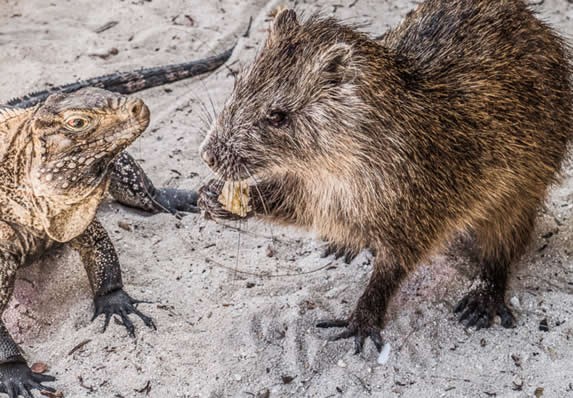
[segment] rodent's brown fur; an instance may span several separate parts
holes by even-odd
[[[488,327],[497,313],[506,327],[515,322],[504,301],[508,267],[521,255],[528,244],[536,216],[551,183],[555,182],[573,130],[573,90],[571,56],[566,42],[531,12],[522,0],[427,0],[406,16],[402,23],[376,41],[330,18],[313,17],[301,23],[291,9],[277,15],[265,45],[253,64],[241,74],[230,98],[202,147],[203,156],[223,179],[239,179],[256,174],[261,181],[251,191],[258,213],[269,220],[311,228],[337,245],[356,251],[369,246],[376,254],[372,278],[349,321],[325,322],[321,326],[344,326],[348,329],[337,337],[356,336],[357,350],[368,335],[378,344],[387,301],[409,271],[460,233],[472,233],[484,284],[461,301],[459,308],[470,325]],[[224,216],[208,188],[203,189],[202,206],[215,215]]]

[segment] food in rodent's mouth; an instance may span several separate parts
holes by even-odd
[[[240,217],[246,217],[251,208],[249,205],[249,184],[245,181],[241,181],[237,182],[233,181],[226,181],[218,198],[219,202],[222,204],[224,209]]]

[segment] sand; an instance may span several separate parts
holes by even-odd
[[[421,265],[403,286],[390,307],[384,337],[391,347],[387,364],[377,365],[375,348],[368,342],[362,355],[353,355],[352,341],[326,342],[327,332],[313,328],[317,319],[348,315],[370,276],[370,256],[364,252],[350,265],[319,256],[325,244],[307,233],[251,221],[219,225],[192,214],[179,221],[170,215],[148,216],[108,200],[98,212],[120,254],[126,290],[134,297],[152,302],[139,308],[156,320],[158,331],[149,330],[136,318],[137,338],[129,338],[124,327],[113,321],[106,333],[100,334],[103,318],[90,323],[93,307],[87,279],[77,255],[65,247],[20,273],[15,294],[4,316],[30,362],[45,362],[58,380],[54,385],[69,397],[517,397],[573,397],[573,173],[573,167],[568,165],[563,182],[552,190],[545,210],[541,211],[533,245],[512,276],[508,296],[518,317],[518,328],[507,330],[498,326],[476,332],[457,323],[451,308],[472,283],[466,260],[454,249]],[[211,176],[196,154],[207,124],[205,119],[221,108],[233,85],[232,73],[251,60],[265,35],[268,14],[280,1],[196,0],[49,1],[31,0],[0,0],[0,101],[35,90],[109,72],[200,58],[228,48],[239,38],[236,50],[227,66],[210,75],[139,93],[153,111],[150,128],[130,149],[157,185],[193,189]],[[416,1],[337,0],[333,1],[299,0],[282,2],[309,13],[319,10],[353,22],[367,24],[363,29],[376,35],[398,22]],[[570,0],[545,0],[538,8],[543,18],[573,38],[573,5]],[[95,30],[114,20],[118,24],[98,34]],[[249,38],[243,38],[250,16],[253,20]],[[549,331],[539,329],[542,320],[547,322]]]

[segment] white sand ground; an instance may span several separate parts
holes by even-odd
[[[244,233],[190,215],[179,221],[168,215],[146,216],[108,201],[99,213],[119,251],[127,290],[135,297],[155,301],[140,308],[157,320],[158,331],[150,331],[137,321],[137,339],[130,339],[122,326],[114,322],[105,334],[99,334],[102,318],[91,324],[92,304],[87,279],[77,256],[66,248],[58,251],[46,260],[21,272],[10,310],[4,315],[31,362],[44,361],[58,378],[55,385],[69,397],[461,397],[573,397],[573,168],[569,166],[563,183],[552,191],[546,210],[540,214],[534,244],[513,275],[508,299],[513,298],[519,326],[515,329],[464,330],[451,313],[452,307],[472,282],[464,260],[452,253],[437,257],[420,268],[403,287],[391,307],[384,336],[393,348],[387,365],[376,365],[376,353],[369,343],[363,355],[353,356],[351,342],[325,343],[324,333],[312,327],[318,318],[348,315],[369,278],[369,257],[363,253],[352,265],[319,257],[323,243],[304,233],[248,221]],[[261,0],[116,0],[95,1],[79,0],[0,0],[0,101],[36,89],[115,71],[199,58],[227,48],[245,31],[249,17],[254,17],[250,37],[241,39],[229,66],[233,71],[250,61],[265,35],[267,13],[280,2]],[[210,175],[197,156],[205,104],[209,111],[220,108],[233,85],[228,68],[214,74],[141,93],[153,112],[151,127],[130,149],[158,185],[196,188]],[[416,1],[334,0],[301,0],[281,2],[309,13],[319,10],[351,21],[369,23],[364,29],[377,35],[400,20]],[[542,17],[573,38],[573,5],[570,0],[547,0],[539,7]],[[93,30],[113,20],[119,23],[99,35]],[[539,322],[547,319],[549,332],[539,331]],[[269,244],[276,253],[271,258],[266,255]],[[130,231],[119,227],[121,222],[131,225]],[[118,54],[101,57],[117,47]],[[86,343],[71,354],[79,343]]]

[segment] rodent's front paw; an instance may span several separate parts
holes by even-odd
[[[217,218],[215,219],[237,220],[241,219],[241,217],[225,209],[223,204],[219,201],[219,197],[223,189],[224,182],[219,180],[211,180],[199,189],[199,196],[197,204],[200,209],[204,211],[205,218],[210,219]]]

